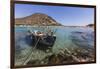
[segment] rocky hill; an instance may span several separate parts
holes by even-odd
[[[36,13],[34,14],[33,14],[29,16],[21,18],[16,18],[15,21],[15,25],[29,25],[42,26],[61,26],[61,24],[57,22],[51,17],[45,14],[40,13]]]

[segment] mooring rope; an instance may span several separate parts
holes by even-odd
[[[39,37],[36,43],[37,44],[35,44],[33,49],[35,49],[41,37]]]
[[[35,48],[32,48],[30,53],[26,58],[24,62],[22,64],[26,65],[25,64],[29,61],[28,59],[32,54],[33,51],[36,47],[40,39],[39,37],[38,39],[34,47]]]

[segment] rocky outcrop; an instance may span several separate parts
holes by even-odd
[[[51,17],[45,14],[40,13],[36,13],[34,14],[33,14],[29,16],[21,18],[16,18],[15,21],[15,25],[30,25],[43,26],[58,26],[62,25],[57,22]]]
[[[94,24],[88,24],[87,27],[94,27]]]

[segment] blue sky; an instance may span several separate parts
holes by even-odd
[[[84,8],[80,7],[82,8],[78,7],[71,7],[65,6],[67,7],[63,6],[52,6],[42,5],[38,5],[24,4],[15,4],[15,18],[19,18],[31,15],[35,13],[42,13],[46,14],[50,16],[58,22],[64,25],[69,26],[75,26],[73,25],[77,26],[81,26],[86,25],[92,23],[94,23],[94,8]]]

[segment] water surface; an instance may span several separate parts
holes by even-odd
[[[67,48],[69,51],[73,52],[73,50],[77,48],[80,49],[88,51],[89,53],[93,53],[94,52],[90,52],[94,50],[94,32],[93,28],[87,27],[70,27],[54,26],[55,27],[51,26],[48,28],[51,29],[53,31],[55,31],[56,38],[57,38],[54,45],[52,49],[52,53],[55,53],[56,54],[60,52],[60,50]],[[26,43],[25,37],[28,35],[28,30],[34,31],[35,30],[39,30],[45,32],[48,30],[47,27],[23,27],[16,26],[15,29],[15,65],[23,65],[23,64],[26,59],[28,54],[30,54],[32,48],[33,47]],[[30,59],[35,60],[40,60],[44,59],[47,55],[50,55],[50,53],[46,53],[40,50],[35,49],[33,52],[34,56]]]

